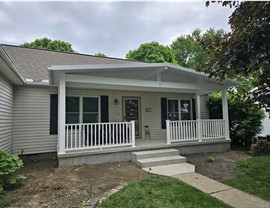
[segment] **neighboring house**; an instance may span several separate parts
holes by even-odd
[[[226,88],[238,84],[233,81],[225,81],[219,82],[193,70],[166,63],[161,64],[136,62],[123,59],[111,58],[72,53],[58,52],[7,45],[0,45],[0,148],[19,155],[57,152],[60,165],[67,165],[89,163],[97,163],[111,161],[124,161],[131,160],[131,151],[166,148],[171,147],[180,149],[180,153],[190,153],[228,150],[230,141],[229,136],[227,100]],[[207,93],[222,91],[223,95],[223,119],[215,120],[208,119],[208,111],[206,105]]]
[[[267,113],[265,113],[265,117],[266,116],[263,121],[263,125],[262,123],[263,126],[262,131],[260,135],[263,136],[265,136],[270,135],[270,121],[269,114]]]

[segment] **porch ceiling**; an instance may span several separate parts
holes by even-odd
[[[219,82],[213,78],[209,78],[206,74],[198,72],[194,70],[166,63],[165,64],[137,63],[139,64],[103,65],[63,65],[53,66],[48,69],[51,76],[51,80],[52,84],[59,84],[59,73],[65,73],[66,81],[68,87],[84,87],[89,88],[112,89],[120,89],[142,91],[155,91],[178,92],[182,92],[204,94],[222,90],[225,87],[233,86],[238,84],[237,82],[229,80]]]

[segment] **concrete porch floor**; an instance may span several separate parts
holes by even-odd
[[[221,139],[217,140],[208,140],[200,142],[196,141],[182,142],[167,144],[165,140],[153,140],[136,139],[136,147],[132,147],[128,146],[124,147],[90,149],[66,151],[64,154],[58,154],[59,166],[69,166],[87,164],[96,164],[110,162],[120,162],[131,161],[132,156],[132,152],[141,151],[154,150],[171,148],[178,149],[181,154],[192,154],[196,153],[217,152],[224,152],[230,150],[230,140]]]
[[[166,140],[165,139],[161,140],[155,139],[146,139],[138,138],[140,139],[136,139],[135,142],[136,147],[146,147],[160,145],[158,146],[167,145],[166,142]]]

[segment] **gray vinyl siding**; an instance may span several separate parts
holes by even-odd
[[[12,153],[12,148],[13,134],[12,136],[13,126],[13,86],[0,72],[0,150],[3,150]]]
[[[92,96],[109,95],[109,122],[118,122],[123,121],[123,105],[122,101],[124,97],[141,97],[141,120],[142,138],[144,138],[144,126],[149,125],[151,133],[151,138],[157,140],[166,140],[166,130],[161,129],[161,97],[166,97],[172,99],[190,99],[194,98],[194,94],[167,93],[163,92],[144,92],[122,91],[111,91],[97,90],[67,88],[67,96]],[[119,104],[117,105],[114,104],[114,100],[117,98],[119,100]],[[146,108],[150,108],[152,112],[146,112]]]
[[[208,95],[202,95],[200,99],[201,107],[200,106],[201,112],[201,119],[209,119],[209,110],[207,104],[208,99]]]
[[[57,88],[47,87],[37,87],[15,86],[14,89],[14,141],[14,153],[19,154],[29,154],[38,153],[55,152],[57,144],[57,135],[50,135],[50,94],[57,94]]]
[[[56,152],[57,142],[57,135],[50,135],[50,94],[57,94],[57,88],[47,87],[15,86],[14,91],[14,153],[19,154],[28,154],[52,152]],[[144,138],[144,126],[148,125],[150,128],[152,140],[166,140],[166,130],[161,129],[161,97],[166,97],[172,99],[190,99],[194,98],[194,94],[167,93],[147,92],[98,90],[75,88],[67,88],[66,96],[98,96],[105,95],[109,96],[109,122],[118,122],[123,121],[123,110],[122,101],[124,97],[141,97],[141,120],[142,138]],[[202,96],[202,107],[201,105],[202,118],[208,118],[206,106],[204,102],[204,98]],[[115,106],[114,101],[117,97],[119,104]],[[146,108],[150,108],[152,112],[146,112]]]

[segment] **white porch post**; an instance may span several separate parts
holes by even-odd
[[[132,129],[132,147],[135,147],[135,121],[131,121]]]
[[[62,72],[59,76],[58,96],[58,153],[60,154],[64,154],[65,152],[65,133],[66,107],[66,80],[64,72],[63,74]]]
[[[167,140],[167,144],[171,144],[170,131],[170,120],[166,120],[166,132]]]
[[[223,118],[225,122],[225,138],[226,140],[230,140],[229,131],[229,122],[228,107],[227,94],[227,90],[225,86],[222,91],[222,106]]]
[[[198,94],[196,94],[196,107],[197,123],[197,134],[199,142],[203,141],[202,140],[202,133],[201,118],[201,110],[200,106],[201,108],[200,95]]]

